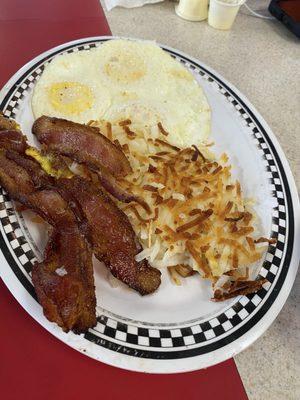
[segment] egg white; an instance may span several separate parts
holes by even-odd
[[[94,49],[56,57],[45,69],[35,88],[32,101],[32,106],[35,117],[45,114],[65,118],[85,124],[91,120],[104,119],[114,122],[124,119],[130,118],[134,124],[156,125],[159,121],[169,133],[168,140],[181,146],[189,146],[193,144],[198,144],[207,139],[210,132],[210,108],[203,90],[194,78],[192,73],[152,42],[144,42],[129,40],[110,40]],[[71,93],[71,99],[77,94],[72,88],[73,81],[89,89],[80,91],[81,86],[78,87],[78,94],[83,96],[81,101],[74,101],[69,108],[69,97],[62,95],[68,100],[60,106],[57,93],[61,94],[56,85],[60,82],[70,82],[71,89],[66,88],[66,93]],[[92,93],[93,102],[91,99],[88,93]],[[49,89],[54,85],[54,90]]]

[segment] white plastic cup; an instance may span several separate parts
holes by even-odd
[[[229,30],[232,26],[241,5],[245,3],[246,0],[240,0],[229,2],[218,0],[210,0],[208,15],[208,24],[214,28],[222,30]]]
[[[199,21],[207,19],[208,13],[208,0],[180,0],[179,4],[175,7],[176,14],[182,18],[187,20],[194,21]]]

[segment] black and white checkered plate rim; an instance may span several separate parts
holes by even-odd
[[[162,46],[169,53],[188,68],[216,87],[218,91],[232,105],[232,112],[238,113],[247,125],[249,134],[256,145],[262,159],[277,205],[273,210],[271,236],[277,238],[277,244],[270,246],[260,271],[260,275],[266,278],[267,282],[258,293],[238,298],[235,303],[223,312],[209,319],[189,321],[174,325],[152,324],[136,321],[132,321],[104,310],[99,311],[97,326],[86,333],[81,339],[81,345],[70,343],[75,348],[86,352],[93,357],[103,359],[89,350],[90,344],[133,358],[139,358],[156,361],[151,367],[131,365],[127,358],[129,369],[165,372],[171,372],[196,369],[190,366],[180,367],[178,362],[184,359],[213,354],[216,356],[205,364],[206,367],[229,357],[235,353],[234,344],[240,337],[244,338],[241,348],[245,347],[257,338],[270,324],[279,312],[287,297],[295,276],[298,262],[298,254],[294,255],[295,227],[295,210],[298,217],[298,200],[293,180],[284,156],[274,136],[263,120],[249,103],[240,93],[217,74],[197,61],[173,49]],[[28,234],[20,222],[20,218],[5,191],[0,189],[0,220],[1,224],[0,247],[15,277],[31,298],[36,299],[30,276],[32,266],[36,259],[35,250],[28,239]],[[71,53],[92,48],[114,38],[100,37],[78,40],[55,48],[41,55],[25,66],[8,82],[3,91],[0,108],[6,116],[14,118],[27,92],[32,89],[47,63],[58,54],[67,52]],[[164,360],[173,360],[175,368],[160,369],[158,363]],[[61,334],[46,321],[38,321],[50,331],[61,338]],[[231,346],[231,350],[225,354],[217,351],[225,347]],[[115,362],[106,358],[105,362],[120,366],[120,361]],[[25,308],[24,301],[20,300],[17,293],[13,293]],[[10,288],[7,275],[4,280]],[[275,310],[269,317],[271,307]],[[252,338],[246,334],[253,331]],[[69,342],[65,337],[61,340]]]

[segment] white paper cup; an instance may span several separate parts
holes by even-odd
[[[175,7],[176,14],[182,18],[187,20],[194,21],[199,21],[207,19],[208,13],[208,0],[180,0],[179,4]]]
[[[220,0],[210,0],[209,10],[208,15],[208,24],[214,28],[223,30],[227,30],[231,28],[240,7],[247,0],[241,0],[234,3],[224,2]]]

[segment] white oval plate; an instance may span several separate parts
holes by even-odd
[[[285,157],[274,135],[263,119],[245,97],[235,88],[218,74],[198,61],[178,51],[165,46],[161,46],[193,73],[204,89],[212,109],[212,139],[216,141],[215,152],[226,151],[234,167],[234,174],[240,179],[245,195],[255,196],[257,202],[256,209],[262,221],[262,230],[267,237],[277,237],[277,244],[270,246],[267,254],[259,266],[259,274],[268,281],[258,293],[233,299],[222,303],[215,303],[210,300],[212,293],[209,284],[194,276],[184,281],[181,287],[175,287],[165,275],[158,292],[144,298],[121,284],[113,289],[106,269],[101,264],[95,265],[95,274],[97,302],[97,326],[84,335],[66,334],[54,324],[47,321],[38,302],[31,281],[30,272],[35,259],[40,259],[46,238],[43,226],[32,222],[28,212],[18,213],[6,193],[0,188],[0,248],[1,277],[20,304],[46,329],[71,347],[105,363],[130,370],[159,373],[169,373],[189,371],[208,367],[232,357],[255,341],[275,319],[287,298],[296,275],[299,258],[299,202],[294,181]],[[4,87],[0,96],[1,108],[6,116],[15,118],[28,136],[30,142],[35,143],[30,130],[33,120],[30,104],[32,90],[46,63],[59,53],[80,51],[98,46],[113,37],[92,37],[63,44],[40,55],[21,68]]]

